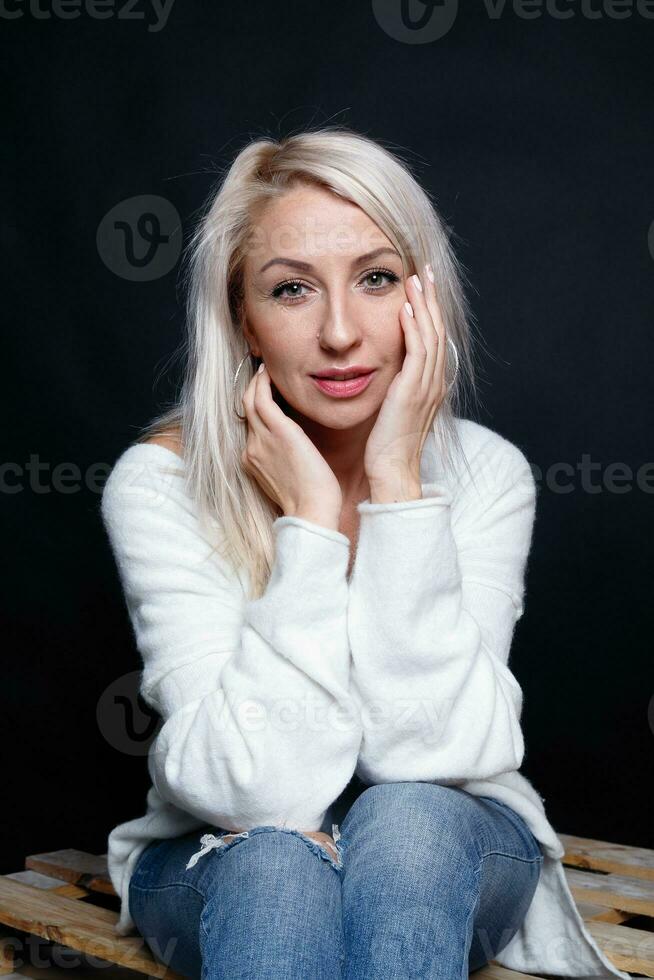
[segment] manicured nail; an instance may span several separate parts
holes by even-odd
[[[427,263],[425,267],[426,272],[428,277],[432,283],[435,281],[432,267],[430,263]]]
[[[264,362],[262,362],[259,367],[257,373],[261,373],[263,370],[265,366]]]
[[[422,292],[422,286],[419,279],[418,275],[413,275],[412,278],[418,290]]]
[[[404,305],[405,309],[409,316],[413,317],[414,316],[413,309],[410,303],[407,300]]]

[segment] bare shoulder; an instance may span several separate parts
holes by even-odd
[[[183,450],[181,436],[181,426],[178,426],[170,428],[163,432],[144,440],[145,443],[156,444],[161,446],[175,453],[182,458],[183,456]]]

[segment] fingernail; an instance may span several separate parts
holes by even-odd
[[[418,290],[422,292],[422,286],[419,279],[418,275],[413,275],[412,278]]]
[[[432,267],[430,263],[427,263],[425,267],[426,271],[428,277],[432,283],[435,281]]]
[[[262,362],[259,367],[257,373],[261,373],[263,370],[265,366],[264,362]]]
[[[413,309],[410,303],[407,300],[404,305],[405,309],[409,316],[413,317],[414,316]]]

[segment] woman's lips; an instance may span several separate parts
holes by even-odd
[[[356,395],[366,389],[376,373],[376,369],[369,373],[358,377],[342,381],[338,381],[330,378],[319,378],[311,376],[313,381],[320,390],[331,397],[341,398]]]

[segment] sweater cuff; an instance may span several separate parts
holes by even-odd
[[[349,549],[350,545],[350,541],[348,537],[342,533],[331,528],[327,528],[323,526],[299,517],[291,515],[285,515],[277,518],[273,523],[273,531],[278,538],[281,534],[281,530],[287,526],[294,525],[324,537],[328,540],[343,544]]]
[[[391,604],[403,602],[410,592],[413,602],[419,602],[419,596],[434,596],[440,589],[456,586],[458,579],[458,565],[455,546],[451,530],[451,497],[441,484],[423,484],[423,491],[428,496],[412,501],[377,504],[360,504],[361,516],[357,553],[352,583],[355,590],[376,590],[377,596],[384,595]]]
[[[346,575],[350,557],[350,541],[346,535],[306,520],[292,516],[283,516],[273,521],[273,531],[275,539],[275,557],[267,590],[268,595],[296,607],[301,619],[306,618],[300,613],[300,609],[312,610],[313,617],[326,618],[340,610],[346,601],[347,589]]]
[[[405,513],[407,517],[412,517],[412,513],[427,509],[432,509],[437,506],[450,505],[452,501],[451,492],[441,483],[422,483],[422,497],[415,500],[387,502],[383,503],[371,503],[369,498],[357,505],[357,510],[361,515],[398,511]],[[420,519],[423,515],[416,512],[415,516]]]

